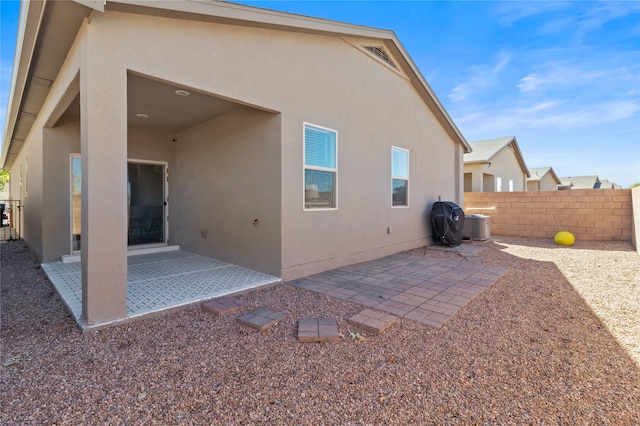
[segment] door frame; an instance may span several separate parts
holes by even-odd
[[[127,250],[134,250],[153,247],[167,246],[169,239],[169,225],[168,221],[169,213],[169,170],[168,161],[162,161],[133,158],[127,158],[127,163],[155,165],[159,165],[163,166],[163,201],[164,205],[163,214],[163,241],[146,244],[140,244],[132,246],[127,243]],[[74,250],[73,245],[73,191],[72,187],[73,183],[73,158],[79,158],[81,162],[81,154],[75,153],[71,153],[69,157],[70,158],[69,167],[69,205],[70,209],[69,220],[69,233],[70,253],[74,255],[79,255],[82,250]]]
[[[161,161],[132,158],[127,158],[127,164],[159,165],[163,167],[163,224],[163,241],[145,244],[127,245],[129,250],[134,250],[144,248],[164,246],[168,245],[169,237],[168,215],[169,209],[169,169],[167,161]]]

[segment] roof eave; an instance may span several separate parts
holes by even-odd
[[[254,26],[270,28],[293,29],[311,33],[382,39],[391,43],[403,59],[410,72],[410,79],[427,104],[447,130],[450,136],[464,147],[464,153],[473,152],[471,147],[453,121],[427,82],[394,32],[390,30],[381,29],[307,16],[220,1],[194,0],[168,3],[163,1],[135,0],[109,0],[109,4],[117,4],[122,8],[154,8],[166,11],[163,16],[175,18],[184,18],[188,14],[195,14],[203,16],[212,16],[211,7],[216,8],[215,19],[234,21],[238,24],[248,23]],[[169,3],[172,9],[166,8]]]
[[[512,146],[516,154],[517,159],[522,169],[525,173],[527,177],[527,178],[531,176],[529,171],[524,160],[524,158],[521,152],[517,143],[516,138],[517,137],[513,136],[511,142]]]
[[[10,167],[13,164],[7,164],[9,150],[13,143],[13,136],[18,114],[24,93],[27,79],[43,15],[44,7],[47,0],[39,1],[21,2],[18,27],[18,32],[16,42],[16,49],[12,71],[12,77],[7,107],[6,118],[3,136],[2,153],[0,156],[0,168]]]
[[[390,41],[393,42],[394,46],[399,52],[409,68],[411,72],[410,79],[417,89],[423,89],[424,93],[418,90],[425,101],[432,109],[436,116],[444,125],[448,127],[448,134],[464,147],[464,153],[471,153],[473,150],[469,143],[463,135],[443,106],[439,99],[433,91],[428,83],[394,32],[390,31],[392,37]]]
[[[102,0],[72,0],[75,2],[99,11],[106,9],[134,13],[146,13],[180,19],[195,19],[261,27],[293,30],[310,33],[360,37],[380,39],[392,44],[401,56],[410,72],[410,80],[425,102],[453,140],[462,145],[465,153],[470,153],[472,149],[442,105],[410,57],[393,31],[374,28],[306,16],[287,13],[219,1],[189,0],[167,2],[158,0],[110,0],[106,3]],[[47,0],[38,1],[22,2],[14,67],[3,140],[2,154],[0,158],[0,167],[6,167],[9,160],[10,147],[17,142],[13,137],[21,104],[24,98],[27,79],[29,74]]]

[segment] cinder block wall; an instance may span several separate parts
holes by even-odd
[[[481,193],[469,192],[464,194],[464,214],[483,214],[491,216],[490,223],[490,232],[492,236],[512,236],[553,238],[557,232],[565,230],[573,233],[577,239],[595,241],[628,241],[632,243],[634,214],[630,189],[606,189],[590,190],[582,190]]]

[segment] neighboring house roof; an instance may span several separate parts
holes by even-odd
[[[563,186],[569,186],[573,189],[598,189],[600,186],[600,181],[598,176],[578,176],[574,177],[560,177]]]
[[[556,184],[560,184],[562,183],[560,179],[556,174],[552,167],[542,167],[540,168],[528,168],[530,176],[527,179],[528,182],[539,181],[543,178],[548,174],[552,177]]]
[[[506,137],[472,142],[469,143],[473,151],[469,153],[464,154],[464,164],[475,164],[490,163],[493,158],[505,148],[509,146],[512,148],[516,156],[518,162],[523,172],[529,177],[530,174],[517,143],[515,136]]]
[[[621,189],[621,186],[615,183],[605,179],[604,179],[600,181],[600,189]]]
[[[19,45],[16,50],[10,95],[7,110],[0,167],[11,167],[40,110],[84,19],[95,13],[113,11],[158,16],[169,18],[210,22],[304,33],[356,38],[370,42],[373,54],[394,57],[393,65],[402,71],[451,138],[462,145],[465,152],[471,152],[471,148],[393,31],[367,27],[212,0],[141,1],[137,0],[78,0],[60,1],[46,0],[41,2],[22,2],[18,30]]]

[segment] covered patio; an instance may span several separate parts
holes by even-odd
[[[280,278],[235,265],[182,250],[176,248],[172,250],[143,254],[131,252],[127,259],[126,318],[94,324],[87,324],[82,317],[82,270],[80,261],[65,263],[61,261],[43,264],[42,267],[65,304],[83,330],[91,329],[126,321],[159,312],[201,302],[221,296],[270,284],[280,283]]]

